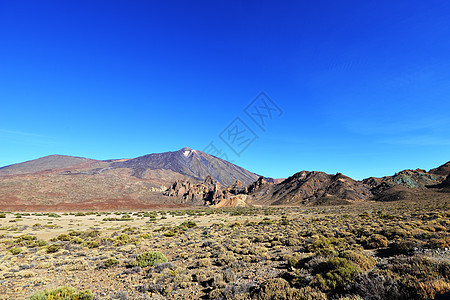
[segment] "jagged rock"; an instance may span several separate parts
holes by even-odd
[[[269,184],[264,176],[260,176],[255,182],[249,185],[247,191],[249,194],[253,193],[257,191],[263,187],[268,185]]]
[[[204,182],[198,183],[192,183],[191,181],[185,180],[182,181],[178,180],[163,193],[164,195],[179,199],[180,203],[186,203],[200,205],[212,205],[216,204],[225,198],[224,189],[221,184],[214,180],[211,176],[207,176]]]

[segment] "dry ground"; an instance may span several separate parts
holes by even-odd
[[[345,206],[287,208],[250,208],[133,212],[26,213],[8,212],[0,215],[0,299],[26,299],[36,292],[45,289],[49,290],[62,286],[72,286],[79,291],[90,289],[96,299],[270,299],[276,297],[280,299],[345,299],[365,298],[375,291],[389,299],[422,299],[450,291],[450,217],[448,200],[431,201],[417,202],[371,203]],[[167,257],[168,263],[143,267],[136,266],[136,257],[146,251],[159,251]]]

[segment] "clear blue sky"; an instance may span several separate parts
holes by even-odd
[[[287,177],[300,170],[318,170],[334,173],[338,171],[358,179],[370,176],[385,176],[406,168],[431,168],[450,161],[450,3],[445,1],[301,1],[39,1],[0,0],[0,167],[51,154],[62,154],[100,159],[135,157],[150,153],[176,150],[185,146],[201,150],[212,140],[228,154],[230,160],[254,172],[273,177]],[[218,136],[238,116],[259,137],[239,156],[233,153]],[[267,122],[263,132],[245,113],[244,109],[261,91],[265,91],[284,113]]]

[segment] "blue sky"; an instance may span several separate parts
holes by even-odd
[[[385,176],[406,168],[432,168],[450,160],[450,2],[442,1],[294,1],[11,1],[0,0],[0,167],[51,154],[62,154],[100,159],[135,157],[150,153],[176,150],[186,146],[202,150],[212,141],[235,163],[257,173],[273,177],[286,177],[302,170],[318,170],[332,173],[339,172],[360,179],[370,176]],[[258,137],[238,156],[220,139],[220,135],[237,116]],[[243,111],[263,90],[282,111],[266,119],[264,129],[260,127]]]

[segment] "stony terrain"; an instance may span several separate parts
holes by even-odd
[[[155,211],[137,212],[17,213],[0,213],[0,299],[25,299],[40,291],[69,286],[86,295],[86,299],[104,299],[340,299],[366,299],[375,293],[382,299],[426,299],[450,291],[450,200],[447,193],[437,193],[435,198],[417,201],[367,202],[342,206],[320,206],[289,208],[247,208]],[[141,258],[148,251],[158,251],[167,259],[153,265],[143,264]]]

